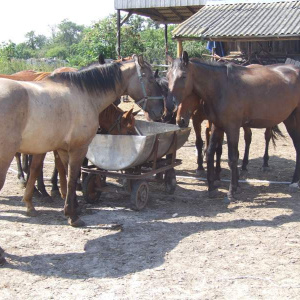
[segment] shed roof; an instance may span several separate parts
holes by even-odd
[[[206,4],[207,0],[114,0],[114,4],[115,8],[121,10],[148,17],[160,23],[180,23],[187,19],[197,12],[202,7]]]
[[[173,32],[174,38],[183,39],[193,39],[216,40],[222,41],[231,40],[256,40],[291,39],[300,39],[300,1],[279,1],[281,2],[261,3],[241,3],[212,5],[208,5],[203,8],[184,22],[179,25]]]

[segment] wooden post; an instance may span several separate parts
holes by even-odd
[[[118,8],[117,13],[117,55],[120,56],[121,56],[121,51],[120,53],[121,49],[121,22],[120,15],[120,11]]]
[[[167,56],[168,52],[168,24],[165,24],[164,39],[165,37],[165,53]]]
[[[177,40],[177,57],[181,57],[182,55],[183,49],[182,44],[182,40]]]

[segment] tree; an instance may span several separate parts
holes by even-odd
[[[47,37],[43,35],[37,35],[36,36],[35,31],[31,31],[27,33],[26,33],[25,37],[27,41],[26,42],[27,45],[33,50],[40,49],[45,45],[47,41]]]
[[[55,39],[54,39],[56,43],[60,43],[69,46],[80,41],[81,37],[81,33],[82,33],[84,29],[84,25],[78,25],[66,19],[65,19],[57,26],[58,30]]]

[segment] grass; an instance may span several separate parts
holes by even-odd
[[[42,72],[50,72],[60,67],[65,66],[65,64],[58,62],[54,64],[49,64],[45,62],[39,61],[37,63],[33,64],[26,62],[26,60],[16,59],[7,60],[7,59],[0,58],[0,74],[11,74],[24,70],[32,70]]]

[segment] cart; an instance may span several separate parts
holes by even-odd
[[[136,120],[136,129],[139,135],[105,135],[97,134],[89,146],[87,158],[93,165],[82,167],[83,177],[83,193],[85,201],[89,203],[94,203],[99,200],[102,192],[115,192],[126,195],[130,195],[131,204],[131,208],[135,210],[141,210],[146,206],[149,196],[149,182],[164,182],[166,193],[173,194],[176,188],[176,176],[174,167],[181,164],[181,160],[176,159],[176,152],[187,141],[191,128],[181,128],[174,125]],[[123,184],[109,183],[105,180],[108,178],[117,178]]]

